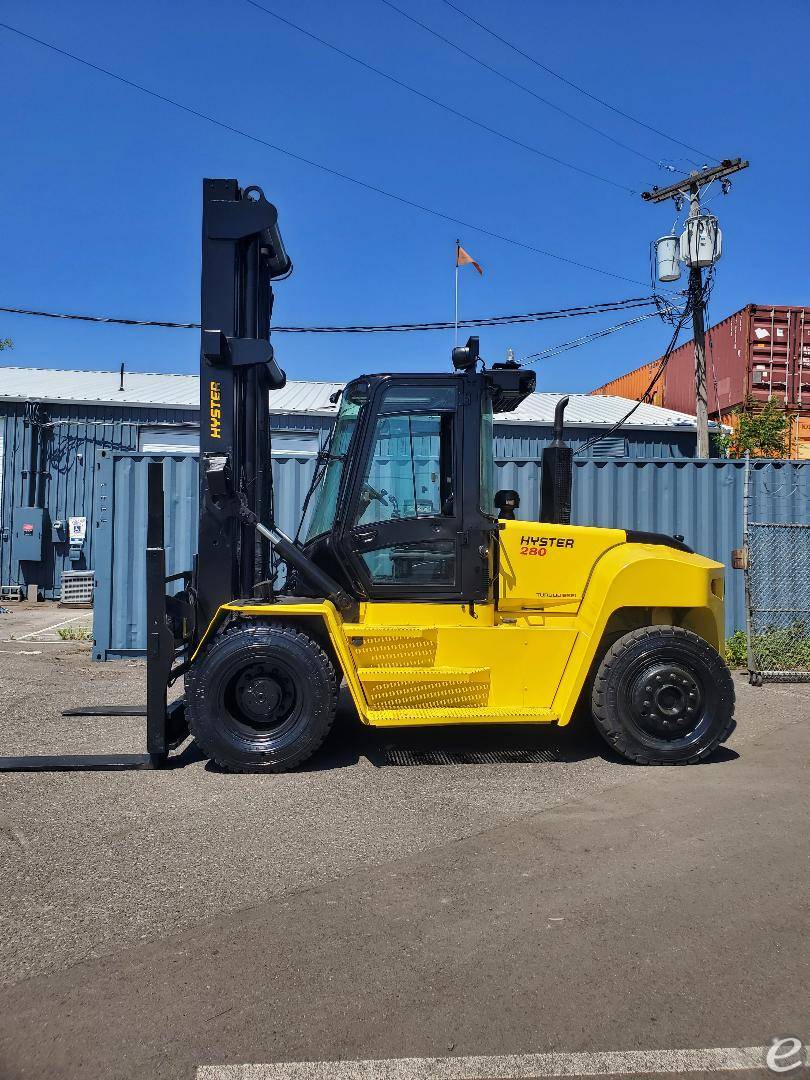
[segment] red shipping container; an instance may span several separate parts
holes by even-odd
[[[706,357],[709,416],[725,413],[744,402],[749,397],[764,403],[771,395],[783,402],[789,410],[810,410],[810,308],[778,306],[749,305],[708,330],[706,336]],[[665,370],[663,402],[665,407],[691,414],[695,413],[694,346],[691,339],[673,352]]]

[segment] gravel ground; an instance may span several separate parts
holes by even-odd
[[[182,754],[179,767],[163,772],[0,774],[0,935],[5,944],[0,959],[0,982],[7,984],[63,969],[79,961],[109,955],[140,941],[153,940],[220,914],[236,911],[368,867],[429,850],[577,798],[649,777],[649,771],[614,760],[595,737],[550,729],[387,733],[363,729],[344,698],[332,737],[306,770],[279,776],[233,776],[211,769],[190,746]],[[2,753],[142,751],[142,719],[63,719],[60,710],[71,705],[141,703],[145,696],[143,663],[94,664],[85,645],[65,643],[41,651],[10,642],[0,645],[0,693],[5,703]],[[810,686],[752,688],[736,676],[739,726],[730,745],[701,769],[729,769],[747,740],[781,727],[810,711]],[[391,762],[409,754],[421,764],[394,768]],[[449,751],[451,764],[433,764]]]
[[[60,642],[59,629],[77,637],[82,634],[92,638],[93,610],[62,606],[51,601],[33,604],[10,602],[0,606],[0,644],[16,641],[23,647],[33,649],[44,643]]]

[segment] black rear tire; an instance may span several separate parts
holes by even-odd
[[[608,745],[629,760],[643,764],[694,764],[708,757],[734,730],[734,687],[728,667],[715,650],[702,638],[680,627],[652,626],[633,631],[619,638],[607,652],[597,671],[592,692],[592,706],[595,725]]]
[[[337,696],[337,679],[331,662],[314,639],[288,625],[256,622],[244,620],[223,633],[192,667],[187,680],[187,711],[190,731],[202,751],[215,763],[232,772],[282,772],[299,766],[321,746],[333,723]]]

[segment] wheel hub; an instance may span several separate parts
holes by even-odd
[[[683,736],[693,729],[700,719],[704,700],[701,686],[693,674],[678,663],[659,663],[647,667],[636,677],[631,688],[630,701],[635,720],[640,728],[659,738],[675,739]]]
[[[251,724],[264,727],[278,724],[288,712],[293,699],[293,692],[290,680],[280,670],[259,665],[253,665],[240,673],[234,687],[234,694],[238,708],[246,721]]]

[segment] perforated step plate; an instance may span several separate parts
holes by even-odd
[[[423,707],[441,709],[473,709],[486,707],[489,700],[489,668],[419,667],[400,667],[394,668],[373,667],[360,669],[359,674],[367,701],[372,709],[411,710]]]
[[[430,668],[434,665],[437,647],[437,631],[435,627],[367,627],[349,624],[343,627],[357,666],[362,669],[373,668]]]
[[[370,709],[365,719],[371,726],[386,727],[417,725],[443,725],[481,723],[555,723],[558,719],[558,715],[548,708],[500,708],[490,707],[468,708],[423,708],[384,709]]]

